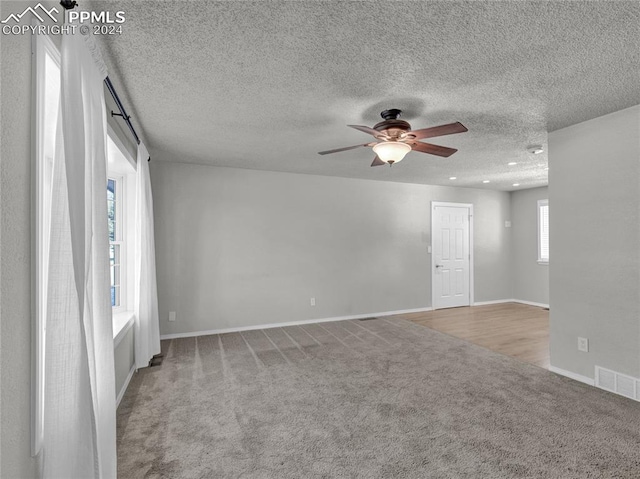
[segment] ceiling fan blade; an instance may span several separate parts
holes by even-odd
[[[372,167],[377,166],[385,165],[386,163],[379,158],[380,157],[376,155],[376,156],[374,159],[372,164],[371,165]]]
[[[318,154],[323,155],[335,153],[345,151],[362,147],[365,147],[370,146],[370,142],[366,144],[362,144],[346,147],[318,152]]]
[[[414,142],[411,146],[413,150],[425,153],[443,157],[448,157],[455,153],[457,149],[431,144],[419,142]]]
[[[372,128],[366,126],[356,125],[346,125],[350,127],[371,135],[377,138],[378,137],[386,137],[386,135],[382,132],[376,130]]]
[[[468,131],[466,127],[459,122],[449,124],[417,130],[411,131],[407,134],[415,137],[415,139],[420,139],[437,137],[451,134],[460,133]]]

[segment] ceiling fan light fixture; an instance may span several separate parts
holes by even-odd
[[[380,159],[386,163],[392,164],[401,161],[411,149],[411,146],[403,142],[391,141],[379,142],[373,146],[373,150]]]

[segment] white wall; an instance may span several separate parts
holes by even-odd
[[[36,461],[30,457],[30,354],[31,331],[30,296],[30,170],[31,158],[30,154],[31,56],[31,35],[2,35],[0,50],[2,95],[0,101],[1,129],[0,156],[1,160],[0,183],[0,339],[1,388],[0,447],[1,455],[0,478],[24,478],[37,477]],[[25,4],[0,2],[0,17],[4,18],[11,12],[21,13]]]
[[[474,203],[475,207],[475,267],[476,301],[510,298],[509,261],[509,233],[503,226],[510,213],[509,194],[504,192],[407,184],[204,166],[157,161],[163,156],[155,152],[151,166],[155,216],[161,334],[181,333],[282,322],[430,307],[431,303],[430,258],[426,248],[430,243],[430,204],[432,200]],[[169,310],[177,312],[177,322],[167,322]],[[316,297],[316,307],[310,307],[310,297]]]
[[[592,378],[597,365],[640,378],[640,105],[624,110],[553,132],[549,136],[549,154],[550,244],[551,250],[550,277],[550,301],[551,365]],[[590,350],[587,354],[577,350],[577,336],[588,337]]]
[[[511,234],[512,247],[511,264],[511,271],[513,290],[512,295],[514,299],[549,305],[549,266],[538,264],[538,229],[537,204],[538,200],[548,199],[548,187],[541,187],[511,192],[511,219],[512,223]]]
[[[114,348],[115,387],[115,391],[116,397],[124,393],[123,389],[127,384],[127,380],[132,369],[135,365],[134,331],[135,327],[130,327],[119,342]]]

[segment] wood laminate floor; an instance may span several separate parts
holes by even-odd
[[[516,303],[503,303],[492,305],[454,308],[418,313],[407,314],[398,316],[449,335],[463,339],[486,348],[543,368],[549,369],[549,311],[543,308]]]

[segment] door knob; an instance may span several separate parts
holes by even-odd
[[[436,268],[440,268],[444,266],[445,265],[435,265]]]

